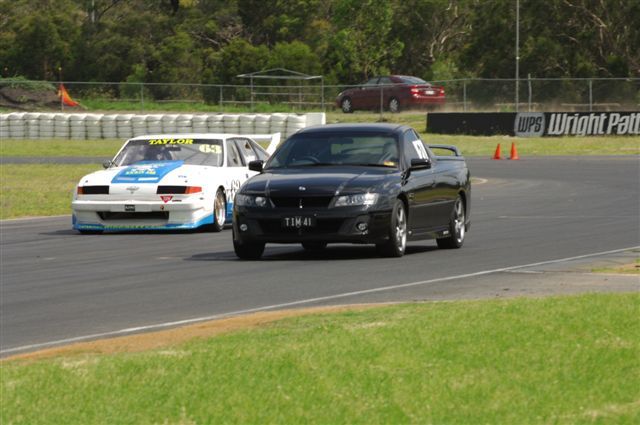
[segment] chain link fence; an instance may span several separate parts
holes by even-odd
[[[339,93],[348,88],[363,88],[372,86],[318,84],[314,82],[285,82],[275,85],[238,85],[90,82],[78,82],[64,81],[64,85],[70,96],[88,110],[123,110],[135,112],[174,111],[231,112],[290,112],[331,111],[337,109],[336,100]],[[446,92],[445,103],[437,106],[438,111],[497,112],[530,111],[616,111],[640,109],[640,78],[545,79],[541,78],[518,79],[463,79],[431,82],[443,86]],[[7,112],[18,110],[35,111],[62,109],[68,112],[78,109],[66,107],[55,94],[61,82],[49,82],[24,80],[0,79],[0,110]],[[388,99],[381,94],[389,86],[377,86],[380,94],[371,110],[380,112],[388,110]],[[516,87],[518,87],[518,104],[516,105]]]

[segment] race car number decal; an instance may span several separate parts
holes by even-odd
[[[240,180],[235,180],[235,179],[231,181],[230,190],[230,198],[234,200],[235,196],[236,193],[239,189],[241,185],[241,184]]]
[[[157,145],[176,144],[193,144],[193,139],[150,139],[149,142],[150,145]]]
[[[421,140],[416,140],[412,142],[415,149],[420,159],[427,159],[429,158],[425,148]]]
[[[207,153],[221,154],[222,152],[222,147],[218,145],[208,144],[200,144],[199,147],[200,152]]]

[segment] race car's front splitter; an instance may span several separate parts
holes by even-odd
[[[136,224],[130,223],[124,224],[79,223],[75,214],[72,217],[72,221],[73,229],[80,231],[111,232],[142,231],[167,230],[180,230],[195,229],[210,224],[214,223],[214,215],[212,214],[206,216],[195,222],[183,223],[177,223],[155,224],[140,222],[142,223]]]

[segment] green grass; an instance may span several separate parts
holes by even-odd
[[[640,294],[614,294],[536,299],[433,303],[389,306],[363,311],[303,316],[252,329],[147,352],[104,355],[82,354],[35,361],[7,361],[2,364],[1,388],[3,396],[0,419],[3,424],[184,423],[307,423],[400,424],[404,423],[497,424],[567,424],[596,423],[634,424],[640,422],[640,325],[638,321]]]
[[[601,273],[610,274],[608,273],[621,274],[640,275],[640,257],[632,263],[616,267],[610,267],[596,268],[592,270],[595,273]]]
[[[303,113],[307,111],[285,104],[254,103],[253,111],[248,103],[247,105],[225,103],[222,107],[217,104],[208,104],[201,102],[182,102],[178,101],[174,102],[170,101],[166,102],[132,101],[117,101],[110,99],[84,99],[80,101],[84,107],[91,112],[98,111],[104,112],[107,111],[137,113],[145,112],[202,113],[257,113],[298,112]]]
[[[61,165],[57,164],[35,164],[23,165],[3,164],[0,168],[0,219],[4,219],[31,216],[44,216],[70,214],[71,206],[72,192],[81,177],[90,172],[102,169],[100,164]]]
[[[125,141],[117,139],[91,140],[76,140],[54,139],[29,140],[4,139],[0,141],[0,156],[7,157],[11,156],[18,157],[59,157],[66,156],[89,157],[104,157],[104,159],[111,159],[117,152]]]
[[[531,156],[576,155],[621,155],[640,154],[640,136],[600,136],[596,137],[588,136],[519,138],[510,136],[474,136],[430,134],[426,133],[426,122],[425,113],[406,112],[398,114],[384,113],[383,118],[384,122],[408,125],[417,130],[426,144],[448,144],[457,146],[465,156],[481,156],[492,157],[499,142],[501,145],[503,157],[509,157],[511,143],[515,143],[519,155],[522,159]],[[380,122],[380,114],[360,112],[349,114],[343,114],[339,112],[327,113],[327,123],[350,122]]]

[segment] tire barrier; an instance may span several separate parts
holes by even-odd
[[[142,114],[87,114],[41,113],[13,112],[0,115],[0,139],[47,139],[52,138],[75,139],[125,139],[146,134],[179,133],[222,133],[245,134],[270,134],[279,132],[286,138],[303,128],[313,125],[325,124],[326,118],[325,113],[289,114],[284,113],[264,114]]]

